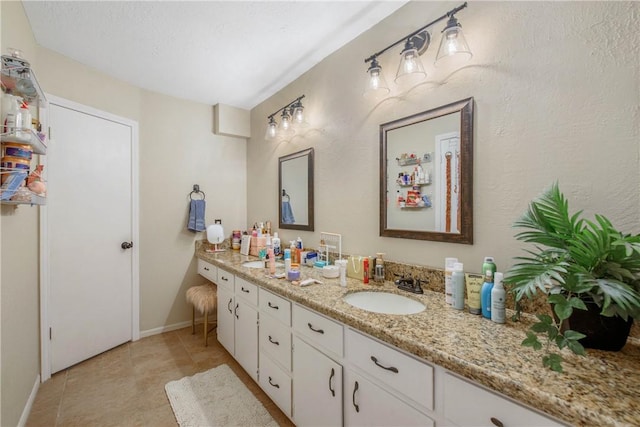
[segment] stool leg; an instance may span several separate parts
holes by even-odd
[[[192,309],[192,335],[195,334],[195,306],[193,306]]]
[[[208,310],[205,309],[204,316],[204,337],[205,347],[209,346],[208,345]]]

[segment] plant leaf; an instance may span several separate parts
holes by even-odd
[[[543,366],[548,367],[552,370],[556,372],[563,373],[562,363],[563,359],[559,354],[554,353],[550,353],[550,354],[542,358],[543,362]]]
[[[538,339],[536,335],[531,332],[527,332],[527,337],[526,339],[522,341],[521,345],[527,347],[531,347],[535,349],[535,350],[539,350],[542,349],[542,344]]]

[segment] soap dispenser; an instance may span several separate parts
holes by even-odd
[[[385,279],[385,270],[383,257],[384,253],[376,253],[376,258],[374,276],[374,281],[378,283],[383,283]]]

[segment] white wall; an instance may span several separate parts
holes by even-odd
[[[379,57],[391,89],[391,97],[375,105],[362,97],[366,68],[363,59],[452,8],[449,2],[412,2],[329,57],[274,96],[252,110],[252,137],[248,145],[249,222],[277,217],[277,157],[311,146],[315,148],[316,232],[280,231],[284,242],[300,234],[307,246],[318,246],[320,231],[343,233],[343,252],[369,255],[385,251],[387,259],[443,268],[444,256],[458,256],[469,271],[479,271],[484,255],[495,255],[500,270],[506,269],[520,250],[511,226],[530,201],[557,179],[569,199],[572,210],[584,209],[587,216],[602,212],[624,231],[640,233],[639,207],[640,77],[638,58],[640,39],[636,22],[640,6],[637,2],[471,2],[458,16],[475,57],[460,70],[435,69],[433,64],[443,23],[433,27],[434,44],[422,57],[428,76],[427,81],[402,94],[392,85],[401,45]],[[379,159],[379,124],[469,97],[475,97],[474,140],[474,245],[463,245],[380,237],[378,205]],[[269,114],[302,94],[310,128],[288,143],[267,142],[262,138]]]

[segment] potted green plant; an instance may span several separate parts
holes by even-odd
[[[533,298],[537,294],[544,294],[552,309],[553,316],[542,313],[536,313],[538,321],[531,326],[522,344],[540,351],[546,343],[543,365],[555,371],[562,372],[562,357],[555,348],[562,349],[566,347],[576,354],[584,355],[586,347],[617,351],[624,347],[633,319],[640,317],[640,236],[624,234],[617,230],[608,219],[601,215],[595,215],[595,222],[581,218],[582,210],[570,216],[568,202],[556,183],[538,199],[532,201],[523,216],[515,222],[514,227],[525,229],[515,235],[517,240],[533,244],[526,256],[516,257],[516,263],[507,272],[505,280],[515,297],[517,308],[523,297]],[[616,343],[610,340],[614,335],[620,335]],[[605,328],[599,333],[597,328]]]

